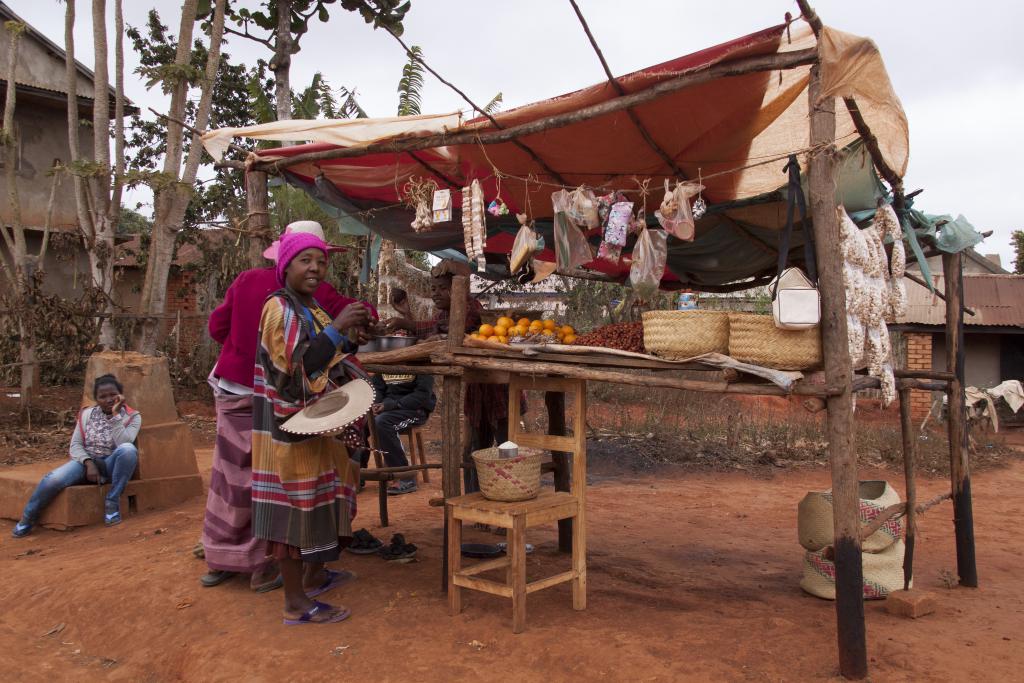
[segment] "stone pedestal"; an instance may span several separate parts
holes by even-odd
[[[139,449],[139,464],[121,499],[122,516],[127,517],[134,513],[173,506],[203,493],[203,486],[197,465],[189,426],[178,420],[166,358],[133,353],[108,351],[92,355],[88,363],[82,400],[82,407],[94,404],[92,393],[94,378],[106,374],[114,374],[123,386],[127,404],[141,413],[143,422],[136,444]],[[103,500],[108,488],[87,484],[68,488],[55,499],[42,516],[41,523],[47,526],[64,529],[102,522],[103,516]],[[17,468],[0,473],[0,517],[19,519],[24,505],[42,476],[61,462],[53,462]]]

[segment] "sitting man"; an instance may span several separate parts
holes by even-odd
[[[96,484],[110,484],[105,500],[105,525],[112,526],[121,522],[120,497],[136,468],[139,454],[134,444],[142,423],[141,415],[125,403],[122,386],[114,375],[106,374],[95,379],[92,393],[97,405],[86,407],[80,413],[70,441],[69,460],[43,477],[24,509],[21,519],[12,531],[15,538],[28,535],[46,507],[67,487],[88,482]]]
[[[372,379],[378,402],[372,406],[379,441],[378,445],[384,452],[385,463],[389,467],[403,467],[409,465],[399,434],[408,428],[425,424],[436,404],[436,398],[433,392],[433,377],[429,375],[393,375],[377,374]],[[400,495],[418,490],[414,471],[409,478],[400,478],[397,484],[387,489],[388,495]]]

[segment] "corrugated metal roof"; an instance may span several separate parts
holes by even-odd
[[[1024,327],[1024,275],[964,274],[964,304],[975,311],[975,315],[965,314],[964,321],[967,326],[1001,326]],[[945,325],[945,303],[926,288],[908,280],[907,285],[908,302],[906,315],[896,322],[903,324]],[[944,281],[942,276],[935,276],[936,290],[943,291]]]

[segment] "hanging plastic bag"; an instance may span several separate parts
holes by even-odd
[[[598,201],[593,191],[581,187],[571,192],[568,210],[570,220],[583,229],[589,230],[599,227],[601,223],[598,211]]]
[[[516,214],[521,226],[518,232],[513,245],[510,260],[510,272],[514,274],[519,272],[527,263],[534,253],[543,248],[543,241],[534,230],[532,221],[528,221],[526,214]]]
[[[642,299],[650,299],[657,291],[666,266],[667,256],[667,234],[661,230],[645,228],[640,231],[638,239],[632,253],[632,263],[630,273],[630,282],[632,287]]]
[[[668,233],[683,241],[693,241],[695,234],[695,224],[691,208],[690,199],[698,194],[704,189],[703,185],[687,182],[677,183],[674,189],[670,189],[670,180],[664,179],[665,195],[660,208],[654,213],[660,224]]]
[[[593,252],[583,233],[569,218],[570,197],[568,192],[564,189],[552,194],[553,210],[553,228],[557,268],[564,270],[572,270],[594,260]]]
[[[634,202],[626,201],[614,203],[610,208],[607,223],[604,230],[604,236],[598,251],[598,258],[614,262],[618,262],[621,256],[621,250],[626,244],[628,231],[633,221],[632,211]]]

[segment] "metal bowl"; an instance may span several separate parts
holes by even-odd
[[[363,353],[376,352],[380,351],[380,343],[378,339],[375,338],[370,340],[366,343],[359,346],[356,353]]]
[[[375,339],[378,343],[380,351],[387,351],[404,348],[414,345],[417,341],[415,337],[407,336],[382,336]]]

